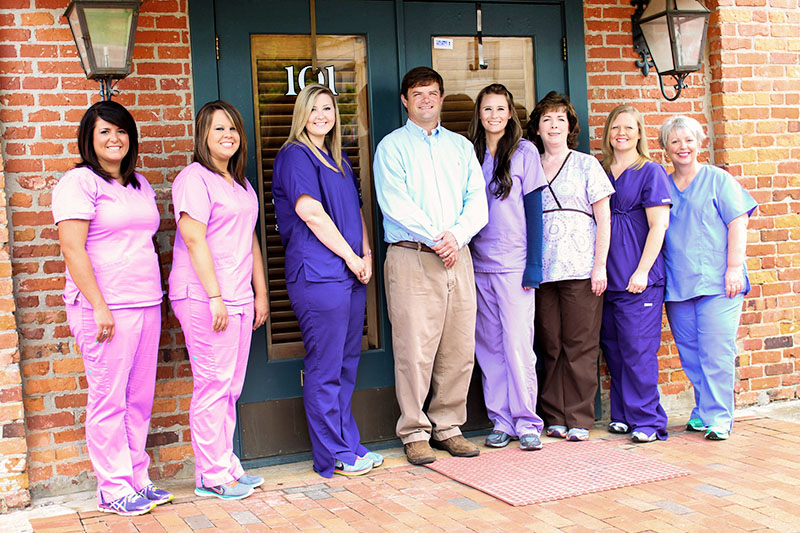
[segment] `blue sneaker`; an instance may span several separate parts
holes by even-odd
[[[237,481],[241,484],[248,485],[254,488],[261,486],[265,481],[262,476],[244,473]]]
[[[371,460],[373,464],[372,465],[373,468],[376,468],[382,465],[384,461],[384,459],[382,455],[376,452],[370,451],[363,457]]]
[[[136,516],[146,514],[156,507],[156,504],[148,499],[141,496],[135,492],[113,501],[109,503],[102,502],[97,506],[101,512],[114,513],[123,516]]]
[[[335,462],[334,474],[346,476],[359,476],[370,472],[373,467],[373,460],[367,457],[357,458],[353,466],[337,459]]]
[[[686,430],[694,432],[703,432],[708,428],[704,425],[703,421],[699,418],[690,418],[686,425]]]
[[[730,435],[730,431],[720,427],[710,426],[705,434],[705,439],[718,441],[723,440],[727,440]]]
[[[154,484],[150,484],[137,492],[138,495],[149,500],[157,505],[166,504],[174,499],[174,495],[167,491],[157,488]]]
[[[485,438],[485,444],[487,447],[500,448],[507,446],[511,440],[511,436],[508,434],[500,430],[494,430]]]
[[[254,491],[253,487],[245,484],[235,481],[227,484],[223,484],[212,487],[207,487],[203,486],[195,488],[195,495],[203,497],[216,497],[225,500],[236,500],[245,498],[251,495]]]
[[[520,445],[520,449],[527,451],[539,450],[542,449],[542,444],[539,435],[533,433],[528,434],[524,434],[519,437]]]

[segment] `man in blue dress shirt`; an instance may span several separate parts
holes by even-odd
[[[466,420],[466,400],[474,362],[474,337],[476,314],[476,297],[473,268],[468,242],[488,221],[488,212],[484,178],[472,144],[464,137],[442,127],[439,121],[444,97],[443,80],[437,72],[427,67],[416,67],[404,76],[401,87],[401,101],[409,113],[406,124],[387,135],[378,145],[373,163],[377,198],[384,217],[384,239],[390,244],[384,267],[388,312],[392,324],[396,393],[401,412],[396,429],[410,464],[426,464],[436,460],[430,443],[456,456],[472,457],[479,454],[478,448],[463,437],[459,428]],[[430,391],[432,397],[426,414],[423,405]]]

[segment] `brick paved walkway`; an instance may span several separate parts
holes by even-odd
[[[35,532],[85,532],[298,531],[446,531],[450,533],[458,531],[634,531],[800,531],[800,480],[798,458],[800,447],[800,424],[767,418],[738,419],[732,439],[725,442],[707,442],[700,435],[673,428],[669,441],[635,446],[624,437],[611,435],[601,430],[592,431],[594,436],[641,454],[691,470],[690,476],[592,494],[537,505],[513,507],[423,467],[414,467],[404,462],[398,449],[387,454],[387,464],[362,478],[323,480],[312,473],[296,480],[276,479],[274,467],[258,471],[268,479],[265,487],[246,500],[235,502],[195,498],[190,491],[191,481],[183,480],[184,490],[174,503],[160,507],[149,515],[127,519],[94,511],[30,520]],[[559,479],[543,479],[541,483],[558,483]]]

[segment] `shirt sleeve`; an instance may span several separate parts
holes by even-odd
[[[665,170],[660,164],[653,162],[648,162],[642,167],[644,183],[642,190],[642,206],[643,208],[665,205],[671,206],[672,202],[669,182],[669,178]]]
[[[586,164],[585,179],[586,177],[586,191],[589,204],[593,204],[598,201],[613,194],[615,190],[603,168],[599,161],[594,156],[589,156],[585,158]]]
[[[488,202],[485,187],[485,180],[481,166],[475,154],[472,145],[465,139],[465,144],[467,148],[463,153],[467,160],[465,166],[468,173],[462,211],[455,224],[450,230],[456,239],[459,247],[462,247],[488,223]]]
[[[85,168],[79,168],[68,172],[62,177],[53,189],[52,204],[53,219],[56,224],[61,221],[70,219],[91,220],[95,218],[95,210],[98,191],[96,180],[94,173],[90,170]]]
[[[311,158],[315,156],[301,146],[289,145],[286,149],[285,159],[281,167],[282,183],[289,201],[293,209],[299,197],[303,195],[307,195],[321,203],[323,203],[318,170]]]
[[[523,159],[523,174],[521,177],[522,195],[524,196],[533,191],[547,186],[548,182],[544,173],[539,153],[532,143],[528,142],[523,142],[521,139],[519,149]]]
[[[376,195],[378,202],[384,217],[405,230],[413,236],[415,240],[429,244],[433,243],[433,238],[437,233],[428,215],[411,199],[406,186],[406,169],[399,149],[384,139],[377,147],[373,165],[374,180]]]
[[[176,220],[180,220],[181,214],[185,213],[195,220],[207,225],[210,219],[212,203],[207,183],[203,178],[203,173],[206,169],[199,164],[192,164],[183,171],[176,179],[172,189],[172,198]]]
[[[751,215],[757,205],[756,201],[752,197],[735,179],[733,176],[721,170],[717,169],[718,179],[718,185],[716,197],[714,201],[715,205],[722,219],[726,226],[732,221],[743,214]]]

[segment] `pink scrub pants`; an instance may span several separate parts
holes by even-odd
[[[476,357],[482,372],[484,397],[488,415],[495,429],[517,437],[528,434],[541,435],[544,423],[536,413],[537,390],[536,357],[533,350],[535,294],[533,290],[525,290],[522,286],[522,272],[496,273],[475,272],[475,279],[477,291]]]
[[[161,305],[136,308],[111,309],[115,324],[115,335],[110,343],[97,343],[95,339],[97,331],[92,306],[79,302],[67,305],[67,314],[70,328],[81,350],[88,387],[85,428],[88,452],[97,480],[97,498],[99,503],[117,500],[145,487],[151,483],[148,475],[149,457],[145,450],[154,395],[157,358],[161,328]]]
[[[236,422],[236,403],[241,393],[245,377],[250,346],[254,316],[253,304],[227,305],[229,322],[225,331],[217,333],[212,331],[212,318],[208,302],[186,298],[170,302],[181,324],[193,374],[193,392],[190,410],[190,426],[195,462],[195,485],[210,487],[232,482],[242,476],[244,471],[237,456],[233,453],[233,439]]]

